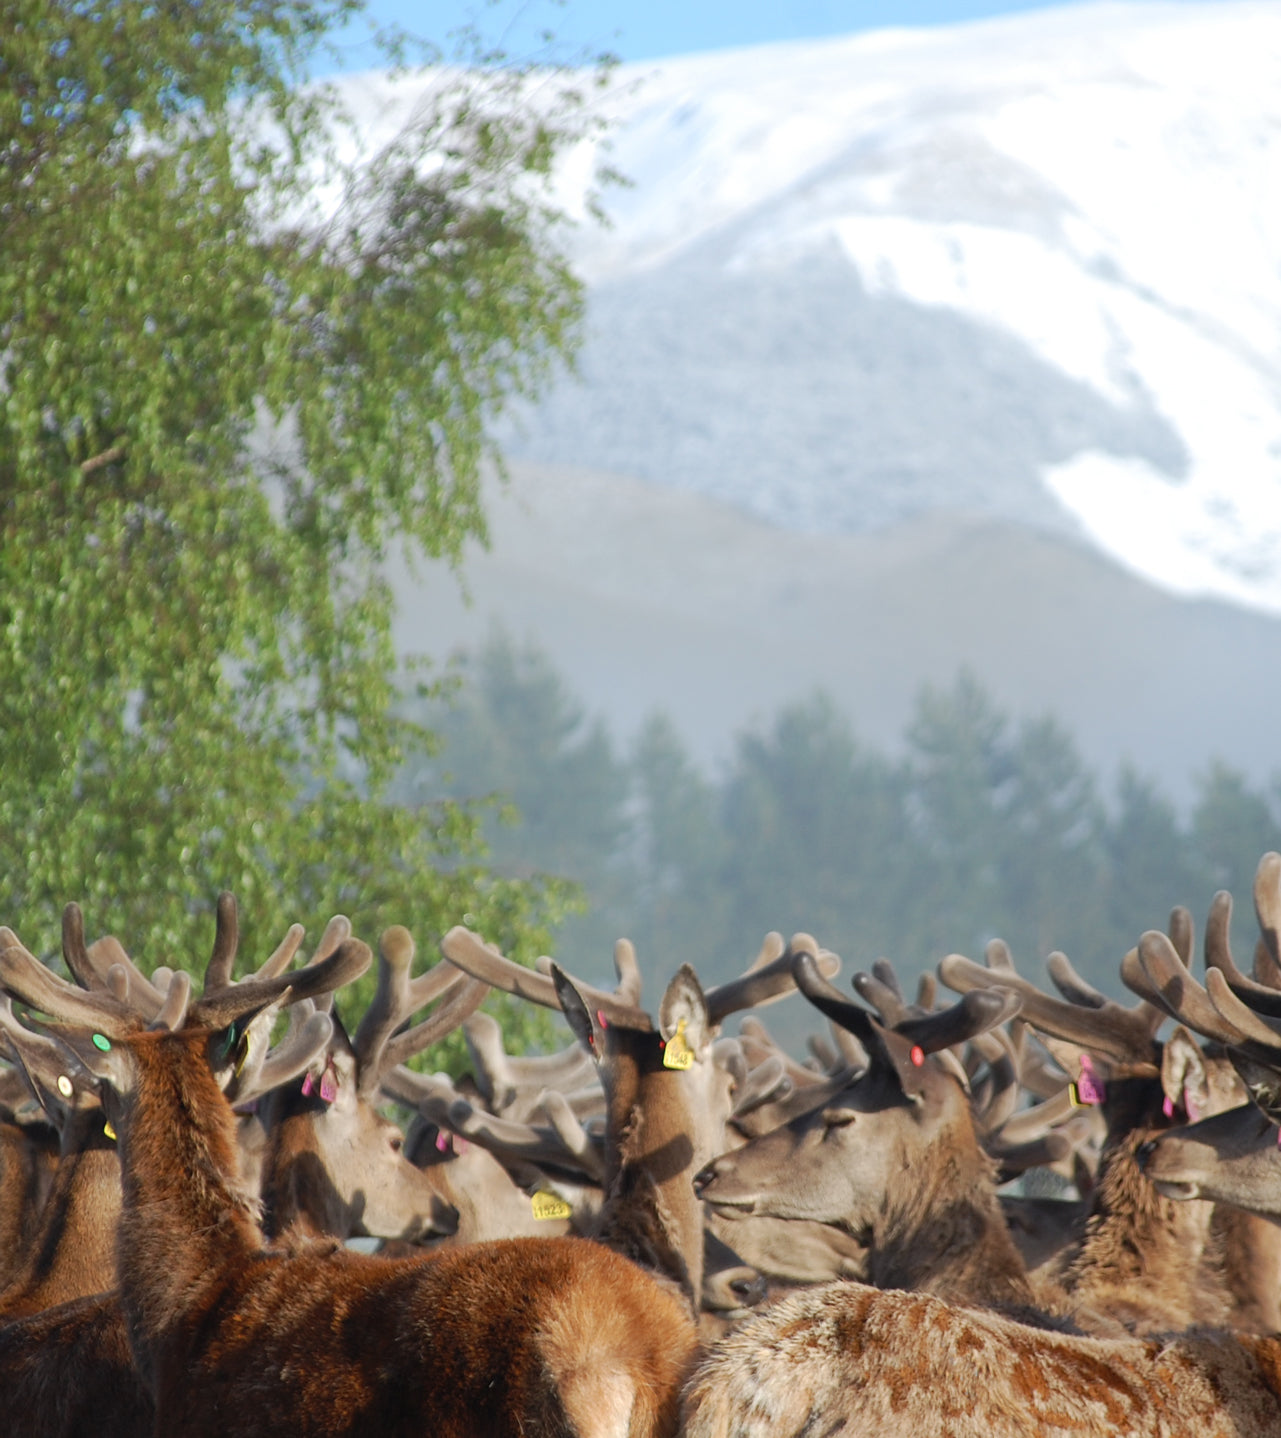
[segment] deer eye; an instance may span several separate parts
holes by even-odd
[[[821,1116],[826,1130],[830,1131],[848,1126],[854,1123],[859,1115],[855,1110],[847,1108],[828,1108],[823,1111]]]

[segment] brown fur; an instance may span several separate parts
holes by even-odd
[[[118,1122],[125,1168],[125,1210],[121,1227],[122,1296],[137,1360],[157,1398],[157,1432],[236,1438],[260,1434],[264,1409],[285,1414],[295,1438],[377,1433],[382,1438],[518,1433],[573,1438],[572,1413],[629,1410],[629,1437],[674,1433],[679,1384],[693,1355],[693,1325],[680,1302],[626,1260],[593,1243],[574,1239],[521,1239],[478,1245],[415,1261],[371,1259],[326,1243],[268,1249],[255,1222],[254,1206],[227,1181],[235,1171],[233,1117],[203,1058],[201,1032],[139,1035],[128,1042],[134,1078]]]
[[[744,1324],[710,1354],[689,1386],[685,1407],[685,1438],[797,1438],[841,1432],[868,1438],[1182,1438],[1273,1438],[1281,1431],[1281,1343],[1276,1339],[1239,1339],[1224,1333],[1196,1330],[1168,1340],[1090,1338],[1030,1329],[994,1313],[948,1305],[931,1297],[842,1284],[794,1296]]]
[[[21,1263],[34,1235],[42,1208],[51,1186],[57,1162],[58,1142],[55,1130],[46,1124],[16,1124],[0,1117],[0,1290],[8,1283]]]
[[[12,1317],[32,1314],[75,1298],[106,1291],[115,1284],[115,1228],[120,1209],[120,1166],[115,1143],[103,1134],[103,1113],[95,1108],[72,1113],[63,1135],[63,1155],[22,1261],[16,1265],[9,1282],[0,1293],[0,1315]]]

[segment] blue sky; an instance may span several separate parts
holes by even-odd
[[[627,60],[649,60],[671,55],[791,39],[813,38],[891,26],[943,24],[1050,7],[1048,0],[866,0],[690,0],[527,0],[496,0],[496,4],[480,0],[368,0],[368,14],[375,22],[399,25],[425,39],[444,45],[451,30],[472,21],[510,52],[528,54],[537,49],[539,32],[550,29],[571,49],[610,50]],[[375,62],[374,52],[358,42],[365,31],[352,31],[344,47],[344,67],[358,68]]]

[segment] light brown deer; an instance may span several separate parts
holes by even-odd
[[[953,1044],[1009,1018],[1019,1005],[1010,995],[973,994],[945,1012],[904,1019],[891,1029],[826,983],[806,954],[797,954],[794,971],[798,987],[815,1006],[857,1038],[868,1059],[862,1072],[845,1071],[803,1092],[811,1096],[809,1110],[789,1124],[717,1159],[698,1176],[702,1198],[723,1214],[766,1212],[778,1217],[814,1220],[838,1226],[866,1244],[868,1280],[883,1287],[918,1288],[980,1302],[1030,1308],[1034,1298],[995,1199],[994,1164],[979,1144],[959,1067],[938,1057]]]
[[[561,1007],[580,1041],[596,1058],[607,1100],[605,1202],[590,1227],[592,1235],[634,1257],[679,1286],[694,1313],[699,1308],[705,1258],[704,1213],[692,1183],[693,1175],[725,1142],[725,1127],[746,1069],[737,1042],[715,1039],[718,1026],[732,1013],[781,998],[794,988],[791,953],[802,948],[832,972],[840,962],[835,955],[822,953],[809,935],[796,935],[786,951],[778,934],[768,935],[753,965],[741,977],[704,993],[692,969],[685,965],[665,990],[656,1021],[636,1004],[570,979],[548,961],[552,977],[513,965],[464,928],[446,934],[441,947],[455,964],[487,982],[550,1007]],[[639,973],[631,943],[621,939],[615,947],[615,965],[626,990],[639,994]]]
[[[255,1220],[255,1203],[238,1185],[234,1116],[209,1066],[208,1055],[237,1048],[236,1028],[249,1014],[226,1003],[176,1030],[140,1031],[137,1020],[100,1000],[91,1028],[63,1027],[58,1037],[98,1081],[120,1142],[126,1192],[120,1231],[121,1298],[135,1358],[156,1403],[156,1432],[231,1437],[261,1433],[264,1403],[289,1415],[290,1432],[303,1435],[517,1434],[641,1435],[674,1432],[677,1393],[692,1353],[693,1328],[678,1302],[632,1264],[600,1246],[577,1240],[515,1240],[414,1261],[374,1260],[321,1242],[277,1250],[267,1247]],[[31,959],[0,929],[0,973],[7,981]],[[334,956],[347,966],[369,964],[368,948],[348,939]]]

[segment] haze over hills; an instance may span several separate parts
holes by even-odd
[[[407,594],[401,642],[438,651],[497,617],[542,641],[591,705],[621,720],[660,704],[674,711],[704,754],[783,694],[821,682],[846,702],[861,733],[892,739],[921,680],[947,682],[964,662],[1019,711],[1057,711],[1096,760],[1130,758],[1176,782],[1215,753],[1259,776],[1281,767],[1274,738],[1281,667],[1281,3],[1088,5],[929,31],[890,31],[626,67],[609,105],[616,122],[611,160],[636,183],[610,198],[614,229],[581,231],[576,254],[592,289],[580,370],[503,433],[517,479],[495,527],[495,553],[467,570],[478,603],[471,618],[453,614],[440,586]],[[353,103],[386,123],[408,94],[373,76],[351,82]],[[562,176],[570,205],[594,155],[586,145]]]

